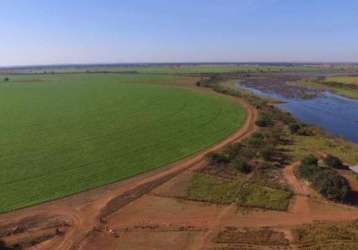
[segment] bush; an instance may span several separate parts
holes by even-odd
[[[291,134],[297,134],[301,127],[300,124],[296,123],[293,123],[289,125],[289,129]]]
[[[234,143],[229,145],[224,148],[223,153],[229,160],[233,160],[239,153],[244,146],[240,143]]]
[[[7,77],[5,77],[4,80],[6,82],[8,82],[10,79]]]
[[[302,162],[298,170],[298,175],[302,178],[309,180],[313,186],[321,195],[330,200],[339,201],[346,201],[348,196],[351,189],[349,184],[347,180],[343,177],[339,175],[334,171],[330,169],[324,168],[320,168],[318,165],[318,160],[312,155],[308,155]]]
[[[306,156],[302,161],[302,165],[318,165],[318,160],[315,156],[311,154],[311,155]]]
[[[314,131],[313,128],[306,126],[301,126],[301,127],[297,132],[298,135],[305,136],[312,136],[314,135]]]
[[[246,162],[244,160],[238,159],[239,160],[235,160],[233,164],[234,168],[238,170],[238,171],[242,173],[247,174],[251,172],[251,166]]]
[[[317,173],[313,179],[312,183],[314,187],[318,190],[320,194],[330,200],[339,201],[341,202],[346,201],[349,194],[351,190],[350,186],[347,180],[343,177],[330,170],[323,170],[318,173]]]
[[[217,165],[229,163],[229,159],[228,158],[225,154],[214,152],[213,153],[209,153],[207,156],[207,161],[208,159],[209,164],[213,165]]]
[[[258,147],[263,146],[264,144],[265,138],[264,134],[257,132],[256,132],[250,136],[247,140],[247,144],[251,146]]]
[[[261,151],[260,153],[264,160],[269,161],[271,161],[273,158],[273,156],[275,152],[275,147],[271,145],[266,145]]]
[[[256,125],[260,127],[269,127],[274,125],[274,121],[273,120],[269,115],[265,113],[261,113],[258,118],[256,122]]]
[[[285,138],[287,135],[283,129],[281,128],[283,127],[273,127],[266,133],[267,141],[266,143],[268,143],[272,145],[276,145],[281,144],[285,142]]]
[[[300,178],[306,179],[310,181],[312,181],[316,174],[321,170],[319,166],[314,164],[301,164],[298,169],[298,174]]]
[[[324,159],[324,163],[329,167],[331,167],[337,169],[342,169],[344,168],[344,164],[342,162],[339,158],[332,155],[326,155],[328,156]]]
[[[257,151],[254,149],[250,147],[243,147],[240,151],[239,155],[243,158],[247,159],[251,159],[255,157],[257,155]]]

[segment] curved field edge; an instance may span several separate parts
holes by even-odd
[[[0,174],[1,192],[0,213],[52,200],[112,183],[164,166],[201,150],[225,138],[242,125],[245,119],[244,109],[232,99],[224,97],[182,88],[142,84],[127,84],[119,79],[112,79],[101,78],[101,82],[96,81],[66,78],[57,82],[45,83],[17,84],[13,86],[2,86],[0,114],[7,119],[0,123],[1,170]]]

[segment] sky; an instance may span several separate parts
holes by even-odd
[[[0,66],[92,63],[180,62],[358,62],[358,0],[352,0],[75,0],[1,0],[0,5],[1,12],[0,21]]]

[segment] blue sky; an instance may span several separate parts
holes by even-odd
[[[0,66],[39,64],[141,62],[209,62],[298,61],[335,61],[358,62],[358,0],[352,0],[75,0],[1,0],[1,9],[0,28],[1,33],[0,48]]]

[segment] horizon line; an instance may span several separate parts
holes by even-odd
[[[24,64],[4,65],[0,65],[0,69],[5,69],[28,68],[53,67],[89,66],[123,66],[138,65],[142,66],[149,65],[185,65],[216,64],[220,65],[239,64],[278,64],[276,65],[283,64],[301,64],[322,65],[326,64],[331,65],[339,64],[344,65],[353,65],[358,64],[358,61],[234,61],[230,62],[230,61],[226,62],[222,61],[200,61],[184,62],[186,61],[178,62],[171,62],[112,62],[105,63],[107,62],[95,63],[75,63],[41,64]]]

